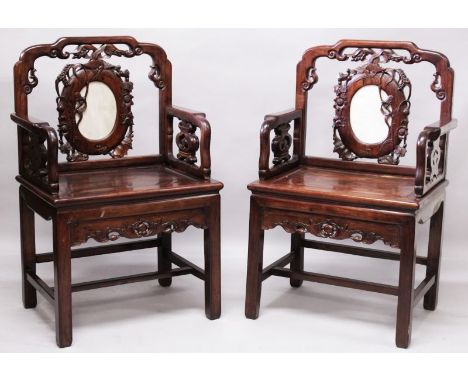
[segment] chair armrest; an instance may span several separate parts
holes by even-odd
[[[445,179],[447,158],[448,137],[449,132],[457,126],[457,120],[454,119],[445,124],[441,124],[440,121],[434,123],[424,128],[422,132],[418,135],[416,154],[416,166],[415,189],[415,194],[420,197],[427,193],[429,190]]]
[[[20,153],[20,174],[34,183],[44,187],[49,191],[54,193],[58,192],[58,139],[56,131],[47,122],[41,121],[31,117],[23,117],[13,113],[10,118],[17,124],[17,126],[29,135],[28,143],[23,141],[21,150],[28,150]],[[46,150],[43,145],[45,141],[48,145]],[[48,176],[44,180],[44,175]],[[25,139],[25,136],[20,139]]]
[[[260,146],[259,169],[259,178],[266,179],[299,165],[299,158],[297,154],[297,140],[299,123],[302,119],[303,111],[299,109],[292,109],[279,113],[266,115],[260,131]],[[292,157],[289,153],[289,150],[293,142],[293,139],[289,133],[290,125],[293,120],[295,124],[294,128],[294,148]],[[274,153],[273,165],[270,169],[270,150]],[[275,136],[270,144],[270,134],[273,129],[275,132]]]
[[[170,119],[170,124],[172,127],[172,118],[175,117],[180,120],[179,127],[180,131],[176,136],[176,141],[179,151],[175,157],[172,152],[172,134],[169,135],[168,150],[168,161],[174,167],[195,176],[206,179],[210,179],[211,169],[210,147],[211,135],[211,127],[206,117],[205,113],[192,110],[176,106],[168,106],[165,111]],[[200,152],[200,166],[194,165],[198,161],[196,156],[198,149]],[[195,134],[197,127],[200,131],[200,138]]]

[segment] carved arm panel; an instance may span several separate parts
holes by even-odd
[[[169,163],[175,167],[188,172],[195,176],[207,179],[210,177],[211,169],[210,149],[211,133],[210,125],[204,113],[174,106],[171,106],[166,109],[169,120],[169,127],[166,141]],[[179,120],[178,126],[179,130],[175,136],[175,140],[178,150],[175,157],[172,148],[174,138],[173,125],[173,117]],[[199,150],[200,154],[200,165],[195,165],[198,161],[197,154]],[[201,133],[199,138],[196,133],[198,129]]]
[[[56,131],[46,122],[34,121],[12,114],[11,117],[18,127],[22,136],[20,151],[20,159],[19,168],[20,174],[33,183],[44,188],[48,191],[54,193],[58,192],[58,171],[57,167],[58,147],[58,139]]]
[[[299,125],[302,121],[302,110],[292,110],[281,113],[266,115],[261,128],[260,137],[259,175],[261,179],[265,179],[291,168],[298,163],[299,157],[298,155]],[[291,123],[294,123],[293,136],[290,135]],[[272,165],[270,168],[270,149],[273,154]],[[275,133],[270,145],[271,130]],[[290,150],[293,145],[293,151],[291,156]]]
[[[448,141],[448,135],[449,131],[455,128],[457,124],[456,119],[445,125],[441,126],[439,122],[425,128],[419,135],[417,143],[417,161],[415,185],[415,192],[417,196],[422,196],[445,178]]]

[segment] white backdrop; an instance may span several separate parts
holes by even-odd
[[[245,186],[257,177],[259,145],[259,128],[265,114],[291,108],[294,104],[295,67],[305,49],[314,45],[331,44],[343,38],[410,40],[422,48],[440,51],[448,56],[456,73],[453,116],[459,119],[459,128],[453,132],[450,143],[448,177],[451,183],[448,190],[444,231],[444,257],[439,311],[428,313],[419,306],[415,313],[412,351],[468,350],[467,306],[463,299],[468,291],[467,274],[468,261],[463,251],[466,240],[464,223],[468,211],[466,161],[467,122],[468,74],[464,70],[466,55],[460,47],[468,40],[468,30],[280,29],[223,29],[85,30],[43,29],[39,30],[1,30],[2,56],[0,60],[0,122],[3,128],[0,195],[3,207],[0,219],[3,252],[0,258],[0,350],[55,351],[52,308],[40,296],[37,311],[24,311],[21,305],[19,275],[19,231],[16,174],[16,130],[8,115],[13,111],[12,68],[23,48],[38,43],[50,43],[62,36],[130,34],[139,40],[161,44],[173,65],[173,104],[205,111],[212,127],[212,176],[225,184],[222,201],[223,312],[220,321],[210,322],[204,318],[202,286],[197,279],[177,278],[170,289],[157,288],[152,282],[74,294],[74,346],[66,351],[258,351],[393,351],[395,298],[308,283],[298,290],[290,290],[287,280],[271,280],[264,284],[260,319],[254,322],[243,318],[247,248],[249,193]],[[331,132],[333,89],[339,71],[346,70],[347,63],[323,62],[323,74],[311,97],[307,146],[309,154],[332,156]],[[135,154],[149,153],[157,149],[156,119],[157,93],[147,76],[149,62],[142,59],[134,63],[131,59],[117,61],[131,71],[131,79],[135,84]],[[311,270],[392,283],[397,281],[397,264],[341,255],[307,253],[306,266]],[[405,67],[414,89],[409,129],[408,155],[403,164],[414,164],[416,136],[424,126],[438,119],[438,102],[429,88],[434,70],[429,65]],[[74,262],[74,279],[85,280],[143,271],[155,266],[155,254],[148,250],[138,254],[121,254]],[[56,124],[54,79],[64,64],[61,60],[41,59],[37,66],[40,85],[32,92],[30,114]],[[174,237],[175,249],[199,264],[202,258],[202,234],[194,228]],[[285,253],[289,244],[288,235],[277,229],[266,234],[265,263]],[[38,250],[50,249],[50,224],[37,218]],[[39,267],[46,280],[52,281],[50,264]],[[422,231],[421,252],[426,250]]]

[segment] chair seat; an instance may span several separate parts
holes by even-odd
[[[410,176],[381,174],[368,172],[361,172],[310,166],[301,166],[296,169],[266,180],[259,180],[249,184],[248,188],[252,191],[303,197],[338,202],[344,202],[356,204],[398,208],[414,210],[419,208],[420,199],[414,194],[414,177]]]
[[[206,193],[218,191],[223,187],[223,183],[213,180],[198,179],[169,168],[162,164],[115,168],[82,172],[71,172],[59,174],[59,196],[53,201],[57,204],[68,204],[76,202],[97,201],[122,199],[126,200],[137,198],[168,196],[187,194]]]

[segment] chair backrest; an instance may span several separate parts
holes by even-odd
[[[428,84],[440,103],[440,126],[449,123],[452,118],[452,98],[454,73],[447,58],[441,53],[420,49],[414,44],[409,42],[349,40],[341,40],[335,45],[314,47],[306,51],[297,66],[296,101],[296,109],[304,111],[298,131],[299,141],[298,155],[301,161],[306,161],[305,148],[308,91],[312,89],[319,79],[319,75],[316,65],[317,58],[324,58],[340,61],[349,61],[351,67],[344,73],[340,73],[335,89],[333,129],[333,139],[334,151],[344,161],[353,161],[360,158],[368,158],[377,159],[378,164],[397,165],[406,152],[406,140],[408,132],[408,116],[410,112],[411,83],[404,71],[404,64],[415,64],[427,61],[435,66],[434,78]],[[388,128],[388,135],[379,143],[363,143],[356,135],[351,124],[351,104],[355,95],[367,86],[377,86],[379,91],[382,116]],[[392,172],[391,166],[383,166],[381,172],[387,171]],[[445,135],[440,147],[445,147]]]
[[[159,90],[159,151],[162,156],[166,156],[169,150],[168,133],[171,129],[166,113],[167,106],[171,106],[171,64],[162,48],[155,44],[141,43],[129,36],[116,36],[114,37],[64,37],[51,44],[44,44],[33,46],[24,50],[14,68],[15,100],[15,111],[17,115],[28,118],[28,98],[38,83],[35,66],[36,59],[44,56],[59,59],[72,59],[78,62],[65,65],[55,81],[58,120],[59,150],[67,156],[67,162],[63,167],[70,169],[76,163],[79,168],[91,167],[84,164],[90,155],[108,155],[113,158],[123,158],[132,147],[133,135],[132,93],[133,87],[129,71],[107,61],[113,56],[131,58],[147,54],[153,60],[149,68],[148,77]],[[20,164],[22,161],[22,150],[20,150]],[[19,147],[23,147],[21,140]]]

